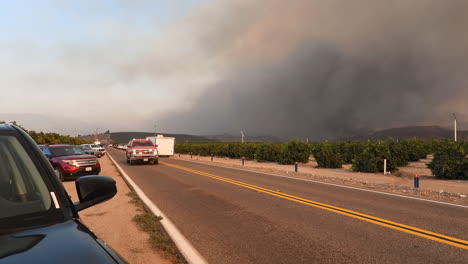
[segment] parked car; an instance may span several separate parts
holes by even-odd
[[[126,151],[126,161],[132,165],[138,162],[147,162],[153,164],[158,164],[158,153],[157,149],[154,145],[151,140],[147,139],[133,139],[128,143]]]
[[[91,148],[87,146],[82,145],[80,146],[79,146],[83,151],[84,152],[87,154],[92,155],[94,155],[94,150]]]
[[[61,181],[86,175],[97,175],[100,173],[101,169],[97,156],[86,154],[79,146],[65,145],[41,145],[40,148],[44,154],[49,160],[56,174]]]
[[[93,264],[126,263],[117,253],[102,241],[80,221],[78,212],[91,206],[111,199],[117,192],[116,183],[111,177],[101,176],[85,176],[76,180],[76,190],[79,198],[78,202],[72,203],[63,186],[55,175],[54,170],[31,137],[16,126],[2,124],[0,130],[0,264],[23,263],[45,263],[52,264],[65,263],[69,264],[88,263]]]
[[[95,152],[91,155],[94,155],[99,158],[105,155],[106,154],[106,150],[100,145],[96,144],[83,144],[80,146],[83,146],[87,148],[90,148]]]

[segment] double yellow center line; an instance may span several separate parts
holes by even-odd
[[[361,220],[407,233],[421,237],[467,250],[468,250],[468,241],[448,236],[422,229],[406,225],[380,218],[350,210],[314,201],[299,197],[276,191],[265,188],[219,176],[185,167],[164,162],[160,162],[161,164],[189,172],[225,182],[274,196],[310,206],[322,209]]]

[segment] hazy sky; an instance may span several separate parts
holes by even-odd
[[[0,84],[1,89],[0,120],[17,121],[30,129],[52,131],[73,135],[91,133],[97,128],[101,131],[152,131],[155,125],[162,132],[204,134],[237,133],[242,130],[249,134],[259,134],[286,137],[332,138],[363,130],[412,125],[451,125],[451,113],[456,113],[464,126],[468,126],[468,31],[467,0],[395,0],[391,1],[353,0],[198,0],[32,1],[3,1],[0,5]]]
[[[116,130],[152,130],[154,125],[145,123],[149,117],[153,118],[155,112],[160,113],[182,107],[184,94],[173,89],[183,84],[187,85],[193,80],[179,80],[173,76],[162,76],[154,78],[145,74],[129,74],[132,68],[145,58],[147,53],[158,54],[177,53],[176,47],[183,43],[167,43],[167,46],[156,48],[174,24],[184,19],[203,0],[171,0],[69,1],[65,0],[31,1],[1,1],[0,6],[0,84],[1,89],[0,120],[8,121],[16,120],[28,127],[40,130],[60,130],[66,133],[91,133],[95,128]]]

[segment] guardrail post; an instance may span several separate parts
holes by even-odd
[[[192,157],[193,153],[191,151],[190,153],[190,157],[192,160]]]
[[[211,160],[212,162],[214,157],[213,154],[211,154]]]
[[[245,161],[245,157],[243,157],[241,158],[242,162],[242,166],[244,166]]]
[[[294,168],[295,172],[298,172],[298,162],[295,162],[294,164]]]
[[[419,175],[417,174],[415,174],[414,179],[414,186],[415,188],[419,188]]]

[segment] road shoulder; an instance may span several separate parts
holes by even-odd
[[[115,197],[108,201],[84,210],[80,212],[80,217],[84,224],[88,226],[96,235],[109,245],[128,261],[133,264],[156,263],[166,264],[171,262],[164,258],[162,254],[155,251],[148,242],[149,235],[143,231],[140,231],[137,226],[132,220],[134,216],[140,213],[134,204],[130,203],[131,199],[127,194],[131,191],[130,190],[107,155],[99,159],[102,168],[101,175],[110,176],[116,181],[118,192]],[[73,202],[78,200],[74,181],[66,181],[64,185]]]

